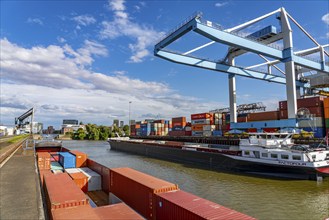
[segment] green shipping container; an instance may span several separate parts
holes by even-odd
[[[326,123],[325,121],[326,127],[327,128],[329,129],[329,118],[325,119]]]

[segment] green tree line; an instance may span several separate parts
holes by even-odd
[[[86,129],[79,128],[79,129],[71,134],[72,139],[77,140],[106,140],[110,137],[114,137],[118,136],[116,134],[120,136],[129,136],[129,127],[130,126],[126,125],[122,128],[119,128],[115,126],[110,127],[101,125],[100,126],[93,124],[89,124],[85,125]]]

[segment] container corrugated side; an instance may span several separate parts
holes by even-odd
[[[182,220],[195,220],[208,219],[225,220],[229,219],[250,220],[255,218],[249,216],[207,200],[186,192],[179,190],[180,191],[175,191],[158,194],[156,196],[156,219],[159,220],[177,219]]]
[[[94,208],[94,211],[100,219],[104,219],[115,220],[120,219],[125,220],[123,219],[129,220],[127,219],[136,220],[140,220],[145,219],[128,206],[123,203],[119,203],[119,204],[105,206]]]
[[[102,190],[107,193],[109,193],[110,177],[110,170],[109,168],[94,161],[89,159],[87,159],[87,163],[89,168],[101,175],[102,183]]]
[[[268,112],[263,112],[249,113],[247,117],[247,120],[250,121],[258,121],[275,120],[279,120],[279,111],[266,111]]]
[[[37,161],[39,169],[40,170],[50,170],[51,166],[51,155],[47,152],[38,152],[37,155]]]
[[[324,117],[328,119],[329,117],[329,107],[325,107],[324,110]]]
[[[44,176],[44,189],[46,197],[48,209],[49,211],[57,209],[65,208],[69,207],[89,205],[89,200],[81,190],[72,180],[67,173],[63,173],[59,174],[53,175],[48,175]]]
[[[77,168],[82,167],[86,167],[87,165],[87,158],[88,158],[87,154],[84,153],[76,150],[71,150],[73,151],[69,151],[74,155],[75,155],[76,159],[76,166]]]
[[[53,220],[69,220],[74,219],[79,220],[86,219],[91,220],[95,220],[102,219],[97,215],[92,207],[88,206],[77,206],[75,207],[71,207],[63,209],[56,209],[51,211],[51,216]]]
[[[43,187],[44,180],[44,176],[49,175],[53,175],[51,171],[49,170],[39,170],[39,176],[41,184]]]
[[[92,170],[87,167],[81,167],[83,168],[78,168],[82,173],[88,177],[88,191],[91,191],[102,190],[102,184],[101,175],[96,172]]]
[[[147,219],[155,219],[155,206],[154,208],[155,199],[154,195],[158,193],[166,192],[179,189],[177,185],[154,177],[129,168],[115,168],[111,169],[110,188],[111,193],[112,193]]]

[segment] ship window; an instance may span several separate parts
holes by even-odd
[[[245,156],[246,155],[250,155],[250,152],[248,151],[244,151]]]
[[[262,157],[268,157],[268,153],[262,153]]]
[[[281,155],[281,159],[289,159],[289,155]]]
[[[276,154],[271,154],[271,158],[278,158],[278,155]]]
[[[312,159],[315,160],[316,159],[316,155],[312,155]]]
[[[329,158],[329,153],[327,153],[326,156],[325,160],[328,160]]]
[[[301,156],[299,155],[293,155],[292,158],[294,160],[301,160]]]

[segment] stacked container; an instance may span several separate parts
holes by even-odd
[[[119,203],[119,204],[110,205],[99,207],[93,209],[94,211],[100,219],[106,219],[111,220],[124,219],[129,220],[127,219],[140,220],[145,219],[137,213],[128,206],[123,203]]]
[[[280,112],[278,111],[266,111],[268,112],[263,112],[249,113],[247,116],[247,120],[248,122],[261,121],[280,120]]]
[[[76,166],[75,167],[77,168],[82,167],[86,167],[87,165],[87,158],[88,158],[87,154],[84,153],[76,150],[73,150],[69,152],[74,155],[75,155],[76,162]]]
[[[69,174],[69,175],[77,186],[84,192],[88,192],[88,177],[82,172],[79,169],[75,168],[71,168],[69,169],[65,169],[65,172]]]
[[[141,124],[140,127],[140,136],[149,136],[151,132],[151,123],[143,123],[145,124]]]
[[[155,208],[155,204],[156,194],[176,190],[178,190],[178,186],[169,182],[159,179],[129,168],[115,168],[111,169],[110,188],[110,192],[120,199],[140,214],[147,219],[155,219],[156,212]]]
[[[136,136],[136,124],[132,125],[130,125],[130,136]]]
[[[319,138],[321,138],[325,136],[325,121],[323,120],[324,116],[324,103],[323,105],[324,98],[319,96],[317,97],[305,98],[297,100],[297,105],[298,109],[303,108],[305,108],[309,110],[311,115],[313,116],[313,120],[300,120],[299,124],[299,128],[309,132],[314,132],[314,137]],[[288,117],[287,106],[287,101],[280,101],[279,103],[280,115],[280,119],[287,119]]]
[[[325,120],[326,134],[327,138],[329,135],[329,98],[325,98],[324,101],[324,116]]]
[[[71,168],[75,168],[76,166],[76,156],[68,152],[61,152],[57,153],[59,154],[59,162],[63,167],[64,169]]]
[[[212,135],[212,131],[214,131],[216,127],[214,124],[214,120],[213,115],[212,113],[200,113],[196,114],[192,114],[191,117],[192,132],[192,136],[210,136]]]
[[[47,152],[38,152],[37,154],[37,158],[39,170],[50,170],[51,166],[51,155]]]
[[[88,191],[91,191],[102,190],[102,180],[100,174],[99,174],[92,170],[86,167],[82,168],[78,168],[78,170],[84,174],[88,179]]]
[[[169,136],[191,136],[191,129],[187,122],[186,121],[186,117],[174,117],[176,118],[172,118],[172,127],[171,131],[168,132]]]

